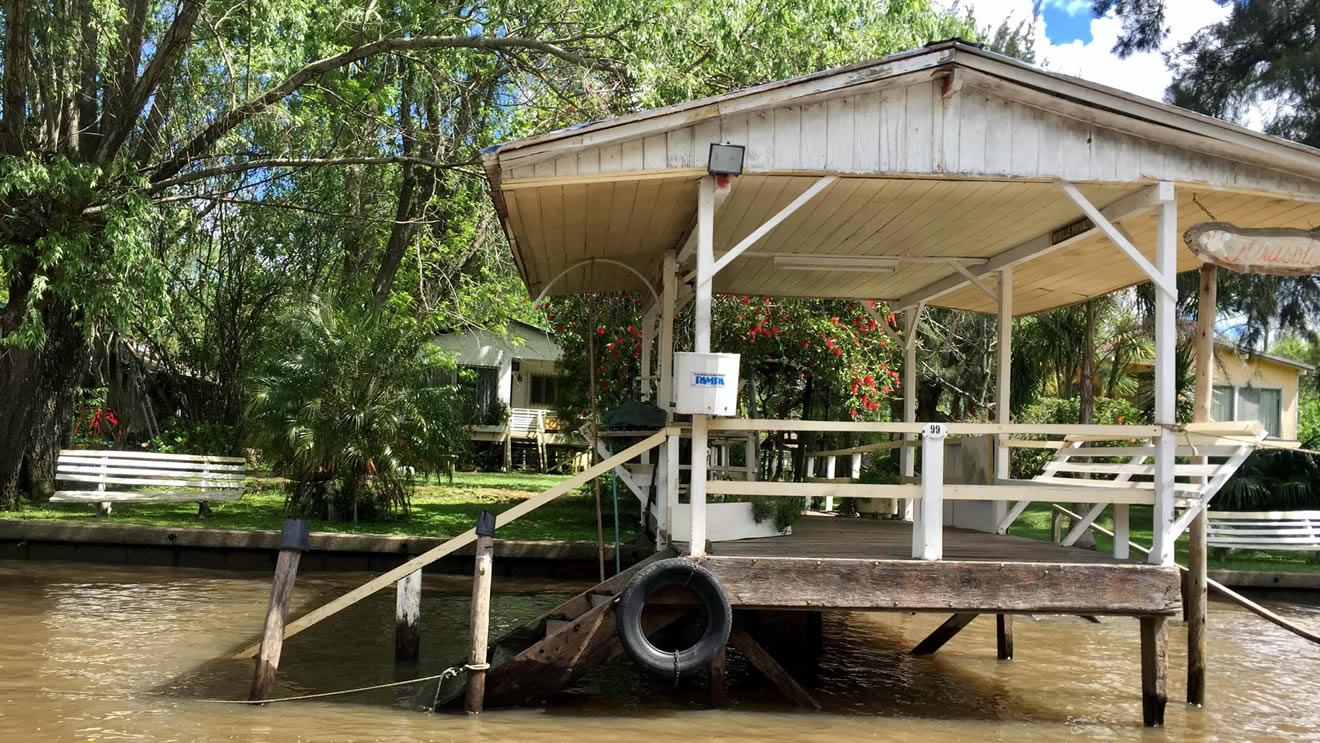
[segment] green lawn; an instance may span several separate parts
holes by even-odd
[[[443,477],[418,486],[413,497],[411,515],[394,520],[348,523],[309,519],[312,531],[390,534],[443,537],[459,534],[475,525],[477,516],[483,509],[499,513],[563,480],[563,476],[519,473],[456,473],[452,488]],[[98,518],[91,504],[51,504],[14,511],[0,511],[0,519],[41,519],[166,526],[181,528],[279,529],[284,516],[284,498],[277,481],[252,478],[247,494],[240,501],[212,504],[212,513],[204,520],[198,518],[196,503],[115,504],[110,517]],[[589,488],[564,495],[500,529],[499,537],[513,540],[596,540],[595,498]],[[630,542],[636,538],[638,503],[630,492],[623,490],[619,495],[621,542]],[[608,480],[602,480],[602,501],[607,541],[613,541],[613,517]]]
[[[1278,572],[1320,572],[1320,563],[1315,560],[1313,553],[1280,551],[1274,552],[1236,550],[1220,560],[1212,552],[1208,564],[1209,569]],[[1037,503],[1030,506],[1009,530],[1012,535],[1050,541],[1050,505]],[[1130,506],[1130,541],[1149,547],[1153,539],[1151,507],[1146,506]],[[1188,540],[1185,534],[1176,544],[1176,562],[1187,565]],[[1097,549],[1105,553],[1112,553],[1112,539],[1096,533]],[[1099,525],[1112,530],[1112,520],[1107,514],[1096,521]],[[1131,557],[1140,556],[1134,549]]]

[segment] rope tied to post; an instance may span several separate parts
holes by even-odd
[[[306,700],[332,697],[416,684],[437,680],[437,700],[441,683],[448,678],[455,677],[467,668],[461,665],[451,667],[438,674],[399,681],[369,686],[303,695],[253,700],[233,700],[209,699],[195,700],[201,703],[213,704],[260,705],[275,703]]]

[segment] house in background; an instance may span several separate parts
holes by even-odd
[[[1298,433],[1300,375],[1315,369],[1313,365],[1271,354],[1251,351],[1227,342],[1217,341],[1215,345],[1214,388],[1212,415],[1215,421],[1235,421],[1258,420],[1263,424],[1271,437],[1288,440],[1296,440]]]
[[[511,321],[502,333],[480,328],[436,336],[434,343],[441,348],[455,354],[459,369],[456,382],[471,396],[471,436],[479,461],[495,459],[503,469],[518,468],[544,470],[576,466],[589,447],[586,439],[576,432],[576,427],[559,419],[554,413],[560,381],[557,365],[563,350],[542,330],[526,323]]]

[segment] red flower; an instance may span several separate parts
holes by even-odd
[[[803,341],[802,343],[802,347],[805,348],[809,348],[810,345],[808,341]]]
[[[603,336],[605,333],[605,329],[603,326],[599,326],[597,330],[597,334]]]
[[[628,325],[626,329],[628,333],[633,333],[634,331],[634,326],[630,325]]]
[[[859,391],[859,386],[857,383],[853,383],[850,388],[850,393],[855,394]]]
[[[832,323],[837,324],[839,323],[839,317],[835,316],[834,315],[831,319]]]
[[[834,348],[834,342],[831,340],[827,340],[826,343],[826,347],[831,349]]]
[[[779,334],[780,330],[777,326],[771,328],[771,332],[775,335]]]
[[[854,408],[850,408],[849,413],[851,417],[855,418],[857,415],[857,410]]]
[[[610,350],[614,350],[615,347],[615,343],[608,343],[606,347]]]
[[[885,385],[881,390],[883,394],[889,394],[892,390],[892,389],[889,385]]]
[[[840,348],[835,348],[834,351],[837,357],[842,355],[842,349]]]
[[[740,301],[744,304],[748,304],[750,300],[750,298],[746,296],[742,296]]]
[[[872,376],[868,374],[863,379],[864,383],[869,386],[874,385],[874,380]]]

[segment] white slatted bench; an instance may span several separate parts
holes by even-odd
[[[1208,546],[1212,548],[1227,549],[1310,551],[1320,553],[1320,511],[1270,512],[1229,512],[1209,511],[1207,520]]]
[[[1194,459],[1174,463],[1175,508],[1182,510],[1175,517],[1173,534],[1181,534],[1200,511],[1205,508],[1267,434],[1259,421],[1227,423],[1189,424],[1184,431],[1173,432],[1176,457]],[[1076,492],[1094,489],[1136,491],[1150,498],[1144,502],[1154,503],[1155,444],[1149,440],[1142,440],[1136,445],[1103,446],[1101,442],[1116,441],[1113,437],[1076,435],[1065,438],[1054,459],[1048,463],[1041,474],[1028,481],[999,481],[1027,485],[1026,493],[1034,485],[1067,488]],[[1076,502],[1089,502],[1093,504],[1060,542],[1067,547],[1073,545],[1110,504],[1114,504],[1116,531],[1126,531],[1126,504],[1135,501],[1129,499],[1079,498]],[[1026,499],[1015,504],[1001,524],[1000,533],[1004,533],[1031,501]],[[1096,461],[1121,457],[1122,462]],[[1210,458],[1207,463],[1201,463],[1201,457]]]
[[[101,450],[62,450],[57,461],[56,481],[74,489],[57,490],[51,498],[51,502],[97,504],[100,515],[108,514],[113,503],[179,502],[194,501],[200,503],[237,500],[244,495],[246,483],[246,466],[244,458]]]

